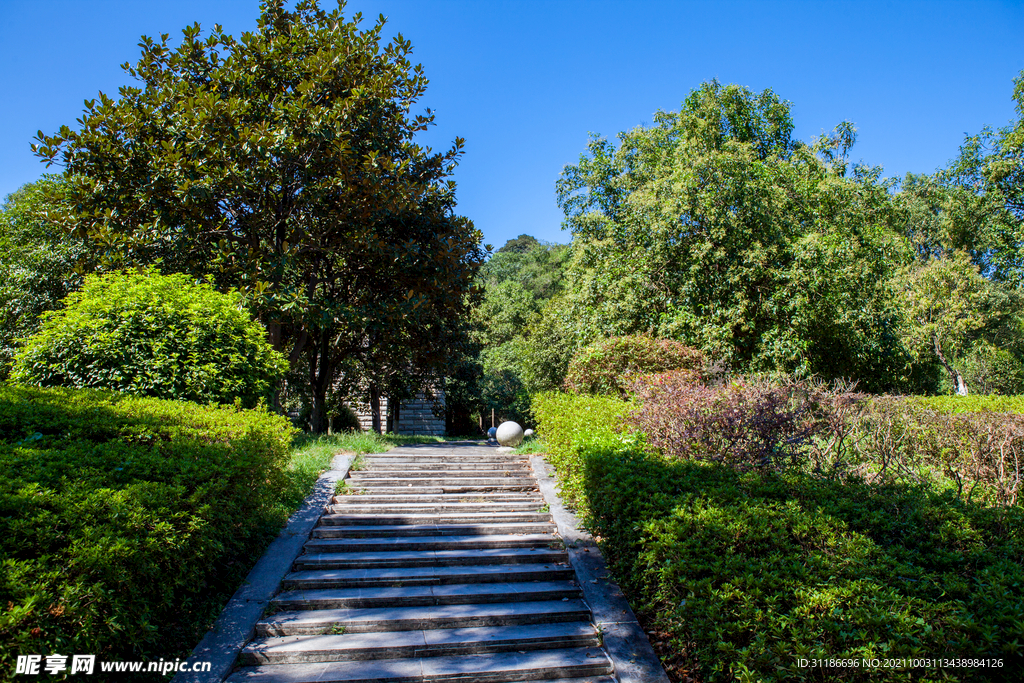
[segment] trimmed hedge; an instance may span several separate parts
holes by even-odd
[[[985,411],[1024,414],[1024,396],[980,395],[970,396],[948,396],[914,397],[913,400],[928,408],[942,412],[958,413],[981,412]]]
[[[16,654],[93,653],[102,658],[129,660],[184,655],[195,645],[287,516],[277,501],[287,483],[283,472],[294,431],[285,418],[262,411],[200,405],[90,390],[50,389],[0,386],[0,561],[0,670],[13,671]]]
[[[635,443],[635,436],[618,432],[616,427],[621,424],[632,406],[629,402],[610,396],[592,396],[552,392],[545,392],[534,396],[533,411],[537,421],[538,430],[548,454],[550,463],[557,470],[561,488],[561,495],[566,503],[582,513],[587,504],[587,497],[584,489],[582,453],[594,447],[631,445]]]
[[[708,681],[790,681],[1019,680],[1024,671],[1024,513],[1020,506],[983,506],[925,485],[867,483],[854,477],[841,481],[819,478],[802,469],[741,471],[724,464],[669,459],[644,451],[642,435],[616,435],[611,408],[604,397],[545,395],[536,400],[541,435],[553,448],[552,460],[589,529],[598,537],[616,578],[647,627],[671,643],[671,656],[663,657],[675,681],[687,675]],[[800,665],[798,659],[937,657],[1001,658],[1002,669],[956,669],[814,668]]]

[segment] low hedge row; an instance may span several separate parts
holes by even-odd
[[[925,485],[869,484],[855,478],[835,482],[798,469],[740,471],[725,464],[669,459],[644,450],[642,436],[623,437],[604,419],[612,413],[605,397],[546,395],[537,400],[540,434],[553,447],[552,459],[586,524],[599,537],[614,574],[649,630],[667,635],[674,653],[666,662],[673,678],[713,681],[791,681],[1018,680],[1024,670],[1024,514],[1019,506],[982,506]],[[905,669],[863,666],[830,668],[801,665],[800,659],[878,660],[911,658],[956,657],[1002,660],[1002,668]],[[567,437],[566,424],[576,434],[591,434],[591,438]]]
[[[0,670],[13,672],[16,654],[96,653],[101,659],[130,660],[184,655],[192,648],[285,519],[277,498],[286,484],[283,470],[294,431],[286,419],[266,412],[161,400],[88,390],[0,387],[0,562]]]
[[[914,401],[924,406],[941,412],[962,413],[985,411],[1024,414],[1024,396],[980,395],[975,396],[950,396],[914,397]]]

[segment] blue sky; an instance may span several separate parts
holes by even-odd
[[[379,12],[389,17],[386,37],[400,32],[411,41],[431,83],[421,105],[437,110],[437,124],[423,140],[437,149],[447,148],[456,136],[466,137],[466,152],[457,173],[459,212],[471,218],[495,248],[522,232],[555,242],[567,242],[553,187],[565,164],[574,163],[586,147],[589,131],[612,138],[620,131],[650,122],[656,109],[676,110],[689,91],[711,78],[756,89],[770,88],[792,103],[797,137],[808,140],[847,118],[860,129],[853,159],[884,166],[886,175],[933,171],[953,158],[964,135],[987,125],[1002,126],[1014,117],[1012,80],[1024,67],[1024,2],[858,2],[762,1],[678,2],[590,0],[351,0],[345,13],[363,12],[367,29]],[[255,28],[258,0],[0,0],[0,79],[4,103],[0,112],[0,198],[47,171],[28,148],[37,129],[52,134],[61,124],[74,125],[84,101],[101,90],[112,95],[128,80],[118,65],[139,58],[139,35],[173,34],[196,20],[207,28],[218,22],[234,35]]]

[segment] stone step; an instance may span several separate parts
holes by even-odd
[[[480,583],[464,584],[342,588],[284,591],[270,601],[273,608],[279,610],[313,610],[370,608],[385,607],[493,603],[532,602],[579,598],[581,594],[580,588],[572,581],[535,581],[518,583]]]
[[[593,625],[585,622],[565,622],[561,623],[453,629],[414,630],[398,632],[353,633],[310,636],[275,637],[250,643],[239,655],[239,664],[248,666],[266,664],[428,657],[483,653],[599,646],[599,637]]]
[[[496,462],[490,463],[474,461],[462,463],[420,462],[374,462],[370,466],[353,472],[407,471],[419,471],[423,472],[440,471],[456,472],[461,471],[491,471],[505,469],[519,471],[532,472],[529,462]]]
[[[503,467],[489,469],[396,469],[380,470],[376,469],[352,473],[347,481],[368,481],[382,479],[427,479],[434,478],[483,479],[512,477],[533,479],[528,470]]]
[[[360,552],[383,551],[515,548],[555,545],[561,546],[561,540],[549,534],[526,534],[520,535],[503,534],[497,535],[462,536],[440,536],[373,538],[327,539],[314,538],[306,542],[305,547],[306,552]]]
[[[502,523],[494,522],[490,523],[484,522],[476,524],[445,524],[357,525],[328,525],[315,528],[312,533],[312,538],[377,538],[395,536],[407,537],[412,536],[453,536],[509,534],[539,534],[552,533],[557,530],[553,522]]]
[[[395,659],[267,665],[240,669],[227,678],[228,683],[436,683],[443,681],[475,681],[481,683],[503,683],[509,681],[548,680],[555,678],[577,678],[610,674],[613,668],[610,660],[601,648],[590,647],[448,656]]]
[[[300,555],[293,563],[293,568],[297,571],[317,569],[337,569],[464,566],[478,564],[522,564],[567,562],[568,555],[563,548],[531,547],[527,548],[501,548],[445,550],[419,550],[392,552],[338,552],[311,553]]]
[[[426,512],[415,512],[407,514],[371,514],[351,513],[346,510],[346,514],[325,514],[320,517],[319,524],[323,526],[403,525],[434,524],[453,524],[508,523],[521,522],[546,522],[551,520],[551,513],[500,511],[461,512],[457,511],[444,513]]]
[[[344,609],[299,610],[278,612],[264,617],[256,625],[257,637],[304,635],[324,635],[344,629],[344,633],[386,632],[431,629],[465,628],[583,621],[589,623],[591,616],[586,603],[579,599],[550,601],[461,604]]]
[[[355,569],[294,571],[285,576],[281,585],[282,590],[301,590],[354,587],[385,586],[437,585],[500,582],[551,581],[556,580],[567,581],[575,579],[574,570],[566,563],[524,563],[520,564],[504,564],[377,568],[360,567]]]
[[[484,488],[499,487],[503,489],[513,486],[529,488],[536,488],[536,481],[531,477],[451,477],[446,474],[440,474],[433,477],[374,477],[352,476],[345,480],[347,488],[362,489],[409,486],[418,488],[441,487],[446,487],[450,486]]]
[[[398,515],[417,514],[431,514],[435,512],[442,514],[477,513],[533,513],[538,514],[548,506],[545,502],[528,500],[516,502],[466,503],[363,503],[354,496],[349,500],[325,506],[325,514],[343,516],[350,514],[373,514],[378,513]]]
[[[353,493],[341,495],[416,495],[414,496],[453,494],[475,495],[485,492],[500,492],[509,493],[538,491],[535,482],[519,485],[514,483],[488,484],[459,484],[453,483],[433,486],[423,485],[414,487],[411,483],[405,486],[393,486],[381,485],[367,486],[365,482],[361,482],[357,485],[348,487]],[[336,494],[335,499],[341,497]]]
[[[383,495],[377,492],[361,492],[339,493],[333,497],[333,504],[383,504],[396,505],[409,504],[417,506],[428,504],[436,504],[440,509],[449,505],[462,504],[546,504],[538,491],[512,492],[504,492],[497,494],[490,494],[479,492],[424,495],[420,493],[411,493],[403,489],[403,493]]]

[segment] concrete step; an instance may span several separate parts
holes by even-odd
[[[529,492],[538,490],[535,483],[523,484],[510,483],[492,484],[458,484],[452,483],[433,486],[423,485],[414,487],[411,483],[406,486],[380,485],[367,486],[365,482],[360,482],[347,488],[353,491],[350,495],[413,495],[417,496],[428,495],[457,494],[475,495],[485,492]],[[335,500],[340,496],[336,495]]]
[[[381,568],[364,568],[333,570],[310,570],[291,572],[282,579],[282,590],[301,590],[358,587],[384,586],[440,585],[497,582],[554,581],[569,581],[575,578],[573,570],[567,563],[523,563],[519,564],[500,564]]]
[[[459,497],[449,497],[439,501],[419,501],[408,499],[397,501],[366,500],[365,496],[338,496],[332,504],[325,507],[326,514],[360,513],[357,511],[365,509],[371,512],[390,512],[394,514],[415,514],[463,512],[490,512],[513,511],[528,512],[547,508],[547,503],[538,497],[485,501],[472,501]]]
[[[405,470],[371,471],[350,476],[346,481],[346,486],[353,486],[357,484],[388,481],[413,482],[426,480],[431,482],[454,480],[461,482],[467,480],[488,480],[512,478],[518,480],[533,480],[529,473],[521,470],[502,469],[492,470]]]
[[[509,470],[531,472],[531,468],[528,462],[496,462],[490,463],[474,461],[462,463],[422,462],[374,462],[370,465],[354,472],[413,471],[427,472],[436,471],[449,471],[447,472]]]
[[[481,683],[500,683],[511,681],[548,680],[554,678],[598,676],[612,673],[612,663],[601,648],[592,647],[448,656],[319,663],[307,663],[268,665],[239,669],[227,679],[228,683],[431,683],[443,681],[475,681]]]
[[[239,655],[239,664],[248,666],[266,664],[428,657],[483,653],[599,646],[599,637],[593,625],[585,622],[565,622],[561,623],[451,629],[412,630],[408,631],[276,637],[250,643]]]
[[[348,488],[360,489],[409,486],[420,488],[427,487],[445,487],[449,486],[490,488],[495,487],[506,488],[512,486],[536,488],[536,481],[531,477],[515,477],[511,476],[493,477],[472,477],[450,476],[446,473],[440,473],[436,476],[426,477],[414,476],[404,477],[390,476],[392,477],[352,476],[345,480]]]
[[[453,566],[464,566],[478,564],[522,564],[566,562],[568,557],[564,548],[530,547],[526,548],[489,548],[481,549],[431,550],[351,552],[318,552],[301,555],[293,562],[293,568],[297,571],[317,569],[336,569]]]
[[[368,464],[372,463],[397,461],[410,462],[433,462],[456,463],[489,462],[528,462],[529,458],[527,455],[494,452],[482,454],[450,454],[398,453],[394,451],[380,454],[367,454],[363,456],[364,462]]]
[[[553,545],[561,546],[561,540],[549,534],[526,534],[520,535],[503,534],[499,535],[455,536],[442,536],[330,539],[313,538],[304,545],[306,552],[358,552],[420,550],[487,549],[500,548],[520,548]]]
[[[481,504],[485,503],[498,504],[533,503],[545,504],[541,495],[536,491],[490,493],[482,492],[439,494],[425,494],[418,492],[410,492],[406,488],[400,493],[382,494],[378,492],[356,492],[344,489],[333,497],[334,504],[354,503],[359,504],[379,504],[384,503],[393,505],[408,504],[419,506],[426,504],[435,504],[441,508],[446,505],[459,504]]]
[[[279,612],[266,616],[256,624],[257,637],[303,635],[324,635],[344,629],[344,633],[358,633],[519,625],[583,621],[589,623],[591,616],[586,603],[579,599],[550,601],[435,605],[431,606],[406,606],[375,608],[301,610]]]
[[[323,514],[318,522],[322,526],[354,526],[375,525],[388,526],[392,525],[449,524],[513,523],[546,522],[552,520],[549,512],[519,512],[505,511],[483,512],[449,512],[445,513],[415,512],[408,514],[369,514],[351,513],[346,510],[346,514]]]
[[[529,522],[491,523],[483,522],[475,524],[427,524],[373,525],[326,525],[315,528],[312,533],[312,538],[376,538],[396,536],[450,536],[512,534],[539,534],[554,533],[557,529],[553,522]]]
[[[572,581],[535,581],[518,583],[482,583],[464,584],[342,588],[284,591],[271,600],[272,609],[280,610],[313,610],[466,604],[528,602],[569,599],[581,597],[580,588]]]

